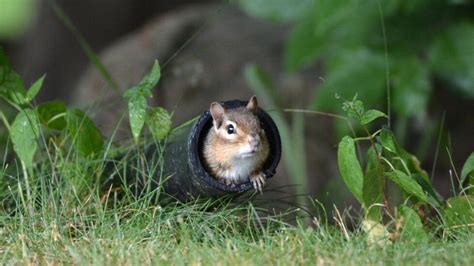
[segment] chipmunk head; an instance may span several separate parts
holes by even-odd
[[[258,110],[258,105],[256,97],[252,96],[246,107],[227,109],[218,102],[213,102],[210,107],[210,112],[213,119],[213,127],[211,130],[215,131],[217,139],[220,145],[221,152],[226,153],[234,159],[245,158],[251,157],[257,155],[261,149],[261,139],[264,133],[256,114]]]

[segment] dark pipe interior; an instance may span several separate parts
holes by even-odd
[[[189,160],[194,177],[201,178],[206,183],[217,189],[227,192],[244,192],[253,188],[252,184],[248,181],[239,184],[233,187],[223,184],[219,182],[207,172],[202,162],[202,155],[204,138],[212,126],[212,117],[208,109],[198,120],[191,130],[189,141]],[[266,112],[259,108],[257,115],[265,132],[269,142],[270,150],[269,156],[266,161],[264,167],[264,172],[269,179],[274,175],[281,156],[281,142],[278,130],[271,117]],[[246,101],[234,100],[221,103],[227,108],[230,109],[248,105]]]

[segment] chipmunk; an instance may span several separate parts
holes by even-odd
[[[263,165],[269,154],[269,144],[265,133],[261,126],[256,114],[258,110],[257,98],[253,96],[245,107],[227,109],[218,102],[213,102],[210,106],[210,113],[213,119],[213,126],[205,138],[203,151],[205,164],[212,175],[218,180],[228,185],[232,186],[250,179],[252,184],[255,189],[261,192],[266,180],[265,174],[263,172]]]

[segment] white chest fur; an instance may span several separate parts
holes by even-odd
[[[238,183],[238,182],[247,181],[251,173],[256,170],[258,162],[257,161],[254,157],[249,157],[247,158],[243,158],[235,159],[232,164],[232,165],[233,166],[226,170],[223,176]]]

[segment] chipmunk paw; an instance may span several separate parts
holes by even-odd
[[[261,192],[259,193],[263,193],[262,189],[266,181],[266,178],[264,173],[262,172],[258,172],[260,173],[253,174],[250,176],[250,180],[255,190]]]

